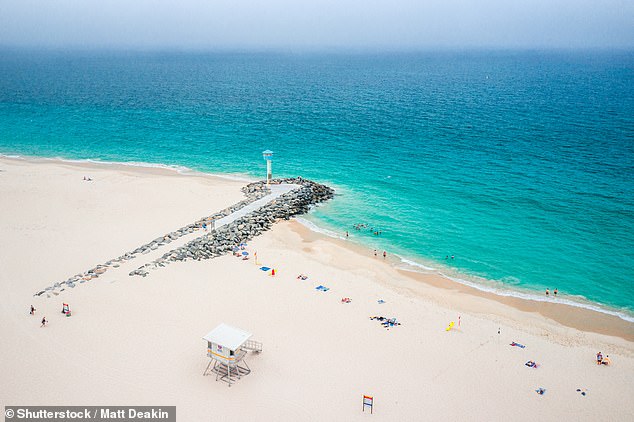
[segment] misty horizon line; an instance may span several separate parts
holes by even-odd
[[[404,46],[360,46],[316,45],[289,46],[281,45],[240,45],[206,46],[114,45],[97,44],[89,45],[72,44],[68,45],[44,45],[4,44],[0,42],[0,50],[7,51],[40,52],[67,52],[142,53],[274,53],[291,54],[314,53],[344,53],[353,54],[376,53],[419,53],[442,52],[634,52],[634,46],[607,45],[603,46],[583,46],[521,45],[516,46],[500,45],[438,45]]]

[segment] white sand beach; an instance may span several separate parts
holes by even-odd
[[[240,188],[247,183],[205,175],[183,175],[167,169],[1,158],[0,163],[0,365],[0,405],[176,405],[178,421],[243,421],[256,420],[303,421],[537,420],[628,421],[634,414],[634,324],[611,316],[553,303],[531,303],[519,299],[497,298],[435,276],[409,274],[360,247],[311,232],[296,221],[283,221],[249,243],[246,249],[264,265],[277,269],[274,278],[260,269],[253,259],[244,261],[229,255],[210,260],[177,262],[151,272],[147,277],[129,277],[128,272],[152,258],[144,255],[97,278],[56,293],[34,297],[34,293],[134,249],[143,244],[244,199]],[[252,372],[230,386],[202,373],[209,362],[202,337],[222,322],[250,331],[264,346],[262,353],[246,356]],[[396,317],[401,324],[387,330],[370,316]],[[362,395],[375,396],[374,413],[362,412]],[[595,354],[600,351],[611,358],[610,366],[596,365]],[[72,318],[61,314],[62,303],[70,303]],[[537,369],[524,366],[529,359],[540,364]],[[331,289],[325,293],[314,288],[321,284]],[[457,324],[450,332],[445,329],[452,320]],[[547,391],[541,396],[534,391],[541,386]],[[37,308],[34,316],[29,315],[30,304]],[[308,280],[296,279],[299,273],[307,274]],[[40,328],[43,315],[50,323]],[[526,348],[510,346],[515,341]]]

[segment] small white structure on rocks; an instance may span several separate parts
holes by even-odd
[[[271,165],[273,152],[269,150],[265,150],[262,154],[263,154],[263,158],[266,160],[267,166],[267,172],[266,183],[267,187],[268,187],[272,178],[272,174]]]
[[[233,383],[232,375],[238,378],[251,372],[244,358],[249,350],[258,353],[262,351],[262,343],[251,340],[252,334],[244,330],[222,323],[202,338],[207,341],[207,356],[211,359],[203,375],[207,375],[208,371],[217,373],[216,382],[219,378],[223,381],[228,382],[229,386]],[[213,368],[209,369],[213,362]]]

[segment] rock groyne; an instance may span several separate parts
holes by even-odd
[[[170,262],[192,260],[210,259],[231,252],[235,246],[248,241],[265,231],[270,229],[275,222],[283,219],[287,220],[294,216],[306,213],[314,205],[332,198],[335,194],[333,189],[309,180],[298,178],[291,179],[276,179],[271,183],[280,184],[295,184],[301,186],[281,196],[258,209],[220,228],[193,240],[181,247],[170,251],[160,258],[132,271],[129,275],[147,276],[150,270],[165,266]],[[262,182],[256,182],[245,187],[245,195],[266,190],[266,185]]]
[[[168,262],[181,261],[192,259],[209,259],[229,252],[238,244],[249,240],[267,230],[277,221],[281,219],[287,220],[296,215],[306,213],[314,205],[330,199],[334,196],[334,189],[303,178],[289,178],[275,179],[269,182],[273,185],[285,184],[298,186],[298,188],[280,196],[256,210],[218,229],[214,229],[178,248],[169,251],[160,258],[129,273],[130,276],[136,275],[147,276],[149,270],[165,266]],[[35,296],[55,294],[67,287],[74,288],[77,283],[83,283],[98,277],[110,269],[119,267],[124,263],[163,247],[184,236],[201,230],[206,226],[212,228],[216,221],[235,213],[252,203],[268,195],[271,191],[264,182],[260,181],[249,184],[241,189],[247,198],[209,216],[203,217],[188,225],[166,234],[118,257],[71,277],[64,281],[58,282],[36,293]]]

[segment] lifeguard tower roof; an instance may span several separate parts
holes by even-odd
[[[242,346],[252,335],[252,333],[222,323],[202,338],[209,342],[217,344],[232,350],[236,350]]]

